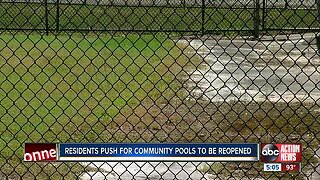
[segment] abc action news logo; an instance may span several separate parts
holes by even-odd
[[[261,144],[261,161],[264,162],[301,162],[302,158],[302,145],[300,144]]]

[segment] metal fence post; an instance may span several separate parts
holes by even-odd
[[[45,0],[45,21],[46,31],[46,35],[50,34],[49,33],[48,17],[48,2],[47,1],[49,0]]]
[[[317,19],[320,23],[320,0],[316,0],[317,8],[318,12]],[[316,34],[316,40],[318,51],[319,54],[320,52],[320,38],[319,34]]]
[[[263,5],[262,10],[262,30],[265,30],[266,28],[266,0],[262,0],[262,7]]]
[[[285,8],[287,9],[289,7],[289,3],[288,0],[285,0]]]
[[[59,7],[59,0],[56,0],[56,31],[59,31],[59,18],[60,14]]]
[[[205,29],[205,0],[202,0],[201,10],[202,16],[202,22],[201,20],[202,25],[201,30],[201,34],[204,35]]]
[[[259,12],[260,6],[259,1],[261,0],[255,0],[255,5],[254,20],[254,38],[257,39],[259,38]]]
[[[318,13],[317,20],[320,21],[320,0],[316,0],[317,7]]]

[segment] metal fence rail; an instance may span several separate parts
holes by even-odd
[[[201,1],[194,1],[186,6],[180,0],[175,4],[169,4],[176,1],[170,1],[166,4],[143,4],[144,1],[128,1],[133,3],[138,2],[138,4],[127,4],[125,6],[118,1],[107,3],[96,3],[73,1],[47,1],[38,2],[34,1],[23,2],[19,1],[14,3],[6,1],[2,1],[0,5],[0,12],[1,18],[0,25],[0,29],[9,30],[17,30],[21,29],[35,30],[58,31],[64,31],[68,30],[77,31],[128,31],[161,32],[165,31],[176,32],[197,32],[201,34],[218,34],[222,31],[244,31],[257,36],[257,32],[263,33],[274,30],[278,31],[282,29],[290,30],[319,31],[319,22],[314,20],[317,16],[317,10],[315,2],[305,1],[299,4],[298,1],[292,1],[286,6],[282,6],[281,1],[262,1],[258,0],[254,1],[238,2],[229,1],[213,2],[203,0]]]
[[[216,1],[208,0],[151,0],[60,0],[60,3],[67,4],[76,4],[99,5],[115,5],[138,6],[194,6],[201,5],[203,2],[205,6],[224,7],[241,7],[245,6],[250,7],[255,7],[255,1],[249,1],[241,0],[237,1],[233,0],[214,0]],[[268,7],[296,7],[315,8],[315,0],[268,0]],[[40,3],[44,1],[40,0],[2,0],[2,2],[8,2],[12,3],[23,2],[21,3],[29,2]],[[58,0],[48,0],[48,3],[56,3]],[[261,3],[264,0],[260,0]]]
[[[17,1],[1,0],[0,8],[0,179],[100,179],[287,179],[320,179],[320,150],[319,143],[320,124],[319,87],[320,61],[316,39],[319,30],[318,11],[314,1],[221,1],[196,0],[156,1],[141,0],[133,1],[70,1],[60,0],[35,1]],[[262,171],[262,163],[226,162],[199,163],[157,162],[137,162],[31,163],[22,162],[23,145],[28,142],[196,142],[302,143],[303,149],[302,173],[267,173]]]

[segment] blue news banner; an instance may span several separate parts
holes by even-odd
[[[249,143],[240,143],[236,144],[232,143],[214,143],[210,144],[206,143],[187,143],[183,144],[175,143],[160,143],[156,144],[150,143],[88,143],[84,144],[80,143],[62,143],[58,145],[58,160],[63,161],[259,161],[259,144]]]

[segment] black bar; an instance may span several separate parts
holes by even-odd
[[[285,31],[289,31],[302,32],[306,33],[309,32],[319,32],[320,30],[320,28],[313,28],[309,27],[311,28],[266,28],[265,31],[281,31],[281,32]]]
[[[202,7],[201,5],[202,9],[201,8],[202,16],[202,20],[201,23],[202,21],[201,34],[204,35],[205,29],[205,0],[202,0]]]
[[[289,4],[288,0],[285,0],[285,9],[289,8]]]
[[[316,0],[317,7],[318,13],[317,20],[320,21],[320,0]]]
[[[125,29],[114,29],[116,30],[108,29],[92,29],[89,31],[96,32],[130,32],[128,33],[132,32],[147,33],[159,33],[163,32],[168,33],[200,33],[200,31],[198,30],[165,30],[161,29],[155,30],[143,30]],[[88,32],[88,29],[60,29],[58,30],[62,31],[79,32]],[[1,27],[0,29],[1,31]]]
[[[49,0],[45,0],[45,21],[46,31],[46,35],[50,34],[49,33],[49,29],[48,18],[48,5],[47,1]]]
[[[318,14],[316,20],[319,21],[320,21],[320,0],[316,0],[317,10],[318,8]],[[318,33],[316,35],[316,40],[317,48],[318,48],[317,52],[320,53],[320,37]]]
[[[256,0],[255,6],[254,21],[254,38],[257,39],[259,38],[259,11],[260,7],[259,0]]]
[[[263,5],[262,14],[262,19],[263,17],[262,22],[262,30],[264,31],[266,28],[267,19],[266,18],[266,0],[263,0],[263,4],[261,5]]]
[[[59,27],[60,29],[59,24],[59,18],[60,14],[59,5],[59,0],[56,0],[56,31],[59,31]]]

